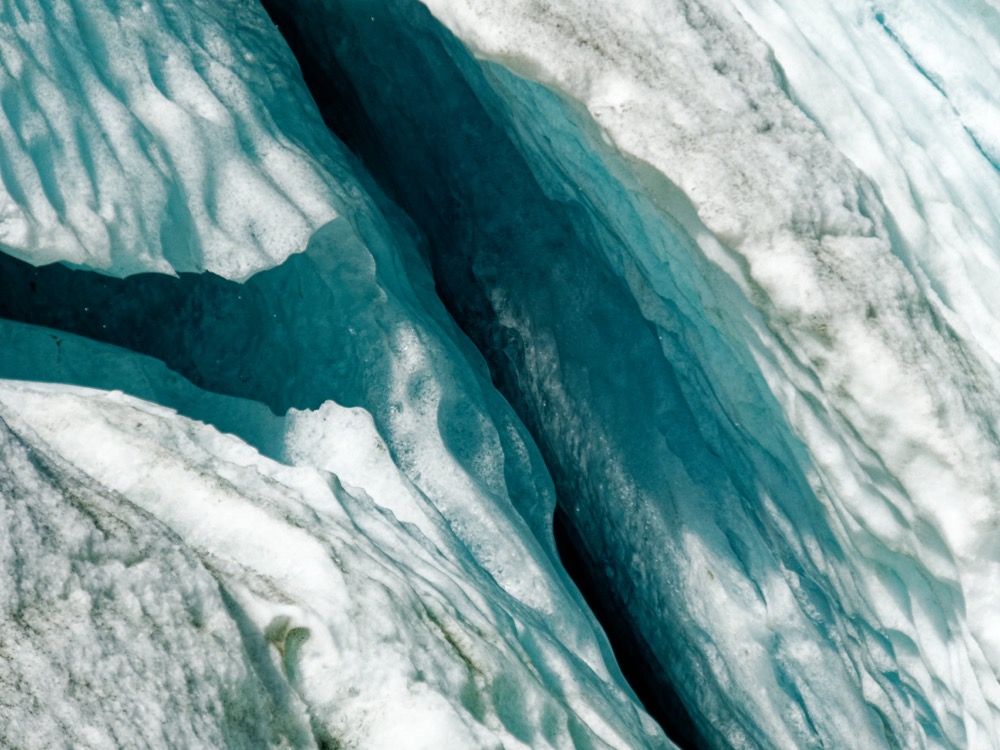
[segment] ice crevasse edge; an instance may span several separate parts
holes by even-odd
[[[622,230],[622,205],[615,206],[609,262],[619,264],[647,318],[655,324],[710,453],[720,454],[733,486],[708,489],[708,504],[678,478],[674,497],[687,497],[688,529],[710,517],[697,538],[672,524],[617,581],[644,580],[670,534],[682,538],[661,579],[689,586],[676,614],[647,612],[646,633],[663,620],[690,629],[680,641],[703,644],[672,663],[678,688],[695,693],[712,680],[731,697],[702,716],[700,730],[721,745],[991,746],[995,741],[996,661],[994,638],[996,459],[993,336],[997,184],[994,103],[982,81],[995,74],[995,8],[850,4],[834,10],[802,4],[635,4],[626,15],[585,3],[537,9],[474,3],[430,5],[473,49],[582,100],[617,149],[655,168],[652,177],[639,166],[637,191],[668,208],[716,268],[701,266],[702,279],[687,277],[697,253],[678,252],[649,231]],[[614,201],[586,171],[572,183],[592,205]],[[702,564],[729,584],[718,611],[704,579]],[[639,270],[619,260],[620,237],[655,237],[644,257],[642,240],[628,243]],[[699,215],[694,219],[656,172],[681,187]],[[628,533],[609,543],[634,552],[642,533]],[[580,176],[580,159],[561,162],[562,173]],[[669,452],[680,457],[695,438],[674,441]],[[718,334],[736,345],[728,363]],[[725,618],[745,606],[736,629]],[[628,456],[643,450],[623,436]],[[689,467],[713,465],[703,453]],[[718,268],[741,290],[735,295]]]
[[[628,14],[590,4],[432,4],[428,7],[481,57],[497,60],[587,106],[600,131],[563,98],[469,57],[412,4],[299,3],[289,12],[340,20],[311,43],[346,70],[372,120],[393,123],[377,92],[358,86],[380,71],[376,20],[412,35],[432,72],[448,57],[454,69],[440,81],[462,80],[551,202],[572,207],[563,233],[536,245],[560,268],[559,248],[586,253],[574,280],[587,292],[618,278],[619,313],[592,297],[579,316],[596,341],[581,345],[581,328],[559,320],[538,282],[504,266],[491,226],[438,257],[434,273],[447,281],[448,263],[464,261],[494,317],[478,328],[502,333],[508,391],[558,475],[580,471],[576,531],[624,593],[636,627],[673,681],[705,742],[715,746],[991,746],[996,743],[995,548],[995,372],[992,341],[996,164],[988,88],[971,83],[996,57],[992,6],[802,8],[793,3],[630,4]],[[493,672],[477,673],[452,649],[439,662],[461,665],[450,683],[387,665],[386,674],[408,674],[402,695],[432,683],[446,696],[489,695],[485,705],[460,699],[453,712],[463,730],[535,746],[582,742],[577,718],[603,743],[641,746],[658,740],[603,667],[606,650],[558,570],[546,526],[552,492],[530,439],[491,389],[479,361],[444,315],[413,245],[413,231],[328,137],[261,12],[233,5],[235,36],[279,61],[269,86],[246,81],[247,102],[260,102],[259,90],[299,93],[253,107],[189,105],[196,143],[228,145],[254,169],[262,153],[295,154],[295,186],[282,204],[315,222],[248,260],[212,240],[210,232],[246,237],[247,215],[219,210],[210,193],[223,169],[170,171],[150,156],[168,189],[194,176],[212,178],[180,192],[186,213],[164,198],[135,210],[143,230],[188,226],[186,250],[89,262],[71,244],[36,258],[27,239],[72,227],[95,203],[60,199],[67,174],[117,186],[116,173],[40,157],[32,129],[65,121],[43,110],[59,103],[48,96],[4,114],[24,147],[14,161],[47,188],[4,176],[12,212],[43,196],[55,213],[33,207],[37,233],[8,235],[14,253],[41,262],[56,257],[122,274],[141,269],[212,270],[243,280],[314,239],[296,262],[251,280],[277,340],[287,331],[294,363],[331,374],[299,383],[239,382],[173,342],[140,342],[210,390],[254,401],[315,409],[326,399],[366,408],[404,477],[389,493],[369,492],[473,572],[481,566],[526,612],[565,666],[539,674],[571,718],[553,720],[532,701],[510,704]],[[249,404],[215,401],[174,384],[169,405],[227,428],[278,458],[345,472],[329,439],[300,429],[316,417],[276,419]],[[384,722],[335,724],[360,705],[332,696],[318,666],[308,689],[286,656],[306,657],[318,638],[302,649],[245,650],[253,672],[284,656],[277,673],[298,692],[281,742],[384,742]],[[173,376],[146,360],[82,340],[78,365],[64,360],[52,333],[5,324],[5,337],[30,342],[6,374],[122,388],[122,371],[146,373],[153,395]],[[143,489],[121,488],[33,420],[28,396],[7,395],[4,418],[43,454],[55,450],[93,481],[158,516]],[[198,33],[181,40],[202,80],[224,50],[231,33],[204,36],[218,10],[191,4],[182,15]],[[311,331],[295,331],[301,309],[287,299],[317,277],[337,289],[337,307]],[[635,335],[640,363],[659,346],[658,359],[620,377],[605,356],[623,331]],[[110,28],[66,17],[101,12],[63,4],[39,36],[24,22],[22,41],[45,44],[50,30]],[[429,137],[429,150],[404,164],[449,186],[448,151]],[[191,79],[165,65],[153,86],[168,103],[192,95]],[[91,50],[99,75],[86,100],[103,90],[153,95],[140,64],[135,88],[118,84]],[[927,29],[971,40],[961,61],[944,65]],[[503,210],[477,211],[486,189],[471,180],[458,187],[472,203],[468,226]],[[93,259],[123,246],[77,230]],[[548,663],[519,625],[520,663]],[[419,100],[394,89],[404,116],[420,117]],[[150,136],[97,124],[127,146]],[[612,416],[646,398],[653,408],[617,421]],[[94,415],[68,395],[57,413]],[[189,539],[201,556],[238,555]],[[268,609],[244,633],[269,632]],[[193,527],[159,518],[182,539]],[[463,323],[495,364],[476,324]],[[610,712],[583,708],[608,699],[620,708]],[[227,592],[229,613],[249,605]],[[395,143],[391,131],[377,146],[390,155]],[[347,220],[310,234],[335,213]],[[351,373],[354,356],[364,363],[365,379]],[[128,30],[159,28],[141,16]],[[254,588],[238,575],[222,585]],[[217,299],[198,287],[193,300]]]

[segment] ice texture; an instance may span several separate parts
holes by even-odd
[[[506,594],[468,554],[449,554],[372,499],[397,491],[389,485],[347,488],[334,475],[309,467],[290,467],[264,458],[237,438],[119,393],[6,380],[0,387],[0,440],[4,450],[2,512],[4,646],[0,653],[0,739],[6,747],[410,747],[623,747],[645,740],[656,745],[625,694],[610,690],[529,611]],[[330,404],[327,416],[343,430],[351,427]]]
[[[314,230],[336,216],[323,142],[317,142],[316,114],[298,81],[298,69],[266,15],[251,2],[112,2],[84,0],[29,0],[4,4],[0,16],[0,241],[9,253],[39,263],[59,260],[116,273],[206,269],[239,279],[303,249]]]
[[[255,2],[24,2],[5,5],[0,40],[0,243],[7,252],[0,270],[0,378],[0,420],[3,571],[0,740],[15,746],[138,744],[321,747],[669,747],[624,685],[604,638],[559,564],[550,527],[555,496],[606,603],[621,612],[656,684],[677,694],[692,727],[684,741],[713,748],[1000,748],[1000,616],[997,262],[1000,135],[995,97],[1000,24],[995,3],[653,0],[281,0],[267,3],[313,77],[313,103],[278,32]],[[320,111],[351,150],[326,131]]]
[[[1000,201],[1000,134],[1000,107],[993,93],[1000,84],[998,10],[990,3],[973,3],[957,8],[946,2],[925,2],[916,7],[897,2],[832,4],[822,8],[796,3],[738,3],[741,12],[773,49],[784,68],[793,97],[818,122],[833,143],[875,182],[902,236],[902,245],[928,295],[938,299],[951,324],[963,330],[995,360],[1000,356],[995,322],[1000,303],[997,286],[1000,221],[992,208]]]
[[[171,553],[211,589],[189,599],[230,619],[218,624],[224,643],[197,659],[199,633],[185,634],[186,613],[167,602],[182,573],[107,581],[106,609],[67,608],[54,642],[39,643],[40,659],[5,650],[0,668],[5,693],[26,688],[3,723],[11,746],[159,746],[556,747],[671,747],[625,686],[603,634],[558,562],[551,531],[553,484],[528,433],[492,386],[482,359],[448,316],[437,296],[412,223],[384,198],[358,163],[326,129],[276,28],[256,3],[158,3],[117,4],[21,3],[8,7],[1,54],[24,57],[25,67],[5,82],[0,102],[16,136],[1,154],[12,226],[31,226],[2,238],[0,376],[105,389],[84,393],[61,386],[9,386],[6,419],[24,455],[55,456],[46,514],[74,504],[79,483],[102,502],[143,508],[151,529],[136,531],[140,550],[169,530]],[[51,559],[22,570],[28,589],[2,616],[26,638],[45,618],[18,619],[37,597],[47,613],[78,588],[70,576],[42,585],[48,564],[71,570],[76,549],[50,539]],[[132,634],[136,675],[179,661],[173,677],[132,692],[133,681],[114,682],[115,666],[87,681],[88,641],[105,625],[115,631],[100,646],[128,661]],[[363,592],[354,600],[338,584],[332,534],[355,540]],[[133,633],[151,625],[126,599],[162,588],[166,598],[154,617],[183,648]],[[406,587],[429,585],[416,548],[425,549],[457,583],[426,605]],[[1,493],[17,515],[42,480],[20,473]],[[5,538],[12,555],[32,557],[40,534],[10,527]],[[87,508],[59,528],[88,546]],[[108,232],[76,220],[106,198]],[[350,520],[318,521],[331,507],[356,500]],[[168,406],[207,426],[115,394],[121,391]],[[22,149],[27,122],[47,129],[29,152]],[[127,570],[115,544],[94,563]],[[233,593],[244,572],[263,600]],[[43,690],[50,674],[64,673],[63,689]],[[169,728],[171,701],[182,706],[175,734]],[[436,661],[428,638],[442,640],[446,661]],[[79,716],[94,725],[94,734],[73,734]],[[275,477],[298,463],[288,490]],[[35,726],[30,716],[41,711],[54,717]],[[304,648],[305,627],[318,636]],[[417,620],[431,629],[406,631]]]
[[[740,723],[768,728],[725,737],[719,744],[800,747],[994,747],[998,745],[997,562],[994,542],[998,492],[996,336],[996,126],[988,82],[997,76],[995,8],[989,4],[897,3],[629,3],[628,10],[594,3],[510,4],[429,2],[430,6],[481,54],[505,63],[582,101],[618,150],[645,163],[682,189],[699,216],[695,222],[648,186],[645,192],[683,223],[706,257],[727,272],[751,305],[711,302],[727,286],[706,272],[713,294],[699,293],[694,309],[667,285],[687,286],[692,260],[668,265],[654,255],[631,286],[651,322],[711,316],[717,332],[753,357],[780,412],[704,336],[703,377],[691,372],[688,398],[705,437],[735,432],[735,445],[718,451],[743,500],[713,513],[695,492],[679,493],[699,516],[714,515],[722,535],[674,530],[684,545],[667,580],[693,580],[704,562],[730,590],[724,608],[748,605],[742,618],[704,611],[693,618],[710,633],[702,653],[717,652]],[[599,207],[614,190],[564,157],[562,167]],[[760,537],[733,522],[741,510],[753,517],[776,559],[759,567]],[[645,232],[619,231],[642,265]],[[776,480],[775,469],[805,478],[808,492]],[[716,598],[693,588],[687,598],[699,608]],[[724,705],[708,709],[706,725],[730,714]],[[706,417],[726,404],[721,429]],[[747,15],[773,52],[756,37],[740,15]],[[768,441],[776,433],[787,448]]]
[[[366,123],[354,133],[358,150],[429,236],[438,288],[491,361],[495,377],[534,432],[562,490],[566,509],[609,593],[627,612],[694,718],[703,741],[718,747],[992,747],[1000,743],[995,545],[1000,449],[996,436],[997,375],[990,344],[995,180],[988,102],[976,79],[995,75],[991,7],[881,6],[706,2],[552,3],[431,0],[425,4],[480,60],[475,60],[415,4],[316,2],[281,5],[303,8],[298,20],[328,16],[330,24],[299,23],[315,63],[347,78]],[[943,56],[926,29],[939,27],[954,39],[974,27],[966,55]],[[870,125],[887,133],[864,160],[851,151]],[[840,90],[860,104],[846,110],[825,98]],[[811,65],[836,78],[836,87],[808,77]],[[760,36],[797,43],[768,48]],[[757,12],[760,34],[740,13]],[[898,186],[884,182],[883,162]]]

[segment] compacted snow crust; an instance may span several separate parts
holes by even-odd
[[[325,158],[315,140],[316,118],[298,80],[298,69],[266,16],[253,2],[109,2],[85,0],[31,0],[7,3],[0,10],[0,147],[4,156],[0,172],[0,242],[9,252],[38,264],[59,260],[120,274],[140,271],[207,270],[241,279],[304,248],[313,230],[336,216]]]
[[[442,547],[383,507],[405,491],[385,451],[365,467],[377,483],[366,488],[343,485],[334,474],[268,461],[236,437],[119,393],[7,381],[0,388],[0,439],[4,452],[3,484],[4,636],[0,676],[0,741],[6,747],[416,747],[623,747],[639,741],[635,711],[624,694],[610,689],[537,622],[537,615],[507,596],[468,554]],[[352,442],[355,455],[364,453],[365,421],[331,404],[324,409],[328,443]]]
[[[280,1],[317,63],[351,95],[338,102],[385,193],[326,128],[279,33],[256,2],[21,2],[0,10],[0,247],[35,266],[58,260],[90,272],[7,264],[1,281],[0,416],[0,744],[16,747],[670,747],[624,685],[603,636],[559,565],[550,527],[557,478],[566,515],[607,595],[648,648],[654,673],[674,687],[703,745],[721,748],[1000,748],[1000,614],[997,266],[1000,141],[996,96],[1000,17],[993,2],[797,2],[793,0],[425,0]],[[518,417],[492,385],[486,363],[447,315],[439,291],[481,349]]]

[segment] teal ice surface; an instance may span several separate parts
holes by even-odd
[[[69,264],[38,268],[6,258],[3,279],[5,314],[1,363],[13,440],[58,468],[51,512],[74,500],[78,484],[149,519],[150,535],[166,533],[214,593],[227,646],[205,660],[236,660],[218,688],[184,671],[203,669],[192,652],[138,640],[130,656],[130,630],[150,626],[140,615],[111,623],[117,636],[103,650],[119,649],[141,675],[175,657],[186,691],[165,679],[142,690],[101,670],[77,679],[101,653],[85,648],[100,614],[85,603],[58,620],[61,642],[38,641],[41,662],[23,648],[5,653],[5,686],[24,695],[5,705],[5,743],[17,747],[145,745],[155,746],[560,747],[669,746],[622,683],[601,632],[557,563],[549,527],[554,497],[551,482],[527,433],[490,385],[484,364],[444,311],[408,225],[322,125],[281,36],[256,4],[120,4],[24,3],[5,8],[4,155],[4,249],[38,266],[57,259]],[[27,639],[48,616],[13,603],[4,616]],[[170,605],[172,581],[152,578],[134,583],[164,594],[162,618],[188,616]],[[37,547],[37,538],[15,526],[5,538],[16,557]],[[323,512],[356,501],[351,520],[323,522]],[[35,588],[25,593],[30,605],[44,570],[14,567]],[[45,692],[53,674],[81,683]],[[336,586],[338,564],[360,597]],[[180,713],[159,710],[169,692]],[[51,596],[77,596],[70,581]],[[363,545],[351,564],[344,544]],[[11,484],[12,499],[31,494]],[[48,708],[52,720],[31,722]],[[281,505],[290,492],[296,511]],[[246,704],[230,699],[245,689]]]

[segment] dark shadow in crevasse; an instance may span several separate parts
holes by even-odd
[[[623,394],[620,411],[598,415],[617,424],[648,404],[676,403],[669,389],[675,379],[662,357],[659,341],[620,279],[611,272],[578,230],[583,207],[553,200],[543,192],[518,146],[482,103],[452,55],[458,54],[475,67],[468,54],[448,48],[434,30],[436,23],[419,3],[387,3],[359,19],[338,3],[325,4],[321,14],[295,10],[296,3],[262,2],[288,42],[328,126],[351,149],[392,200],[402,207],[425,235],[438,293],[451,314],[487,359],[494,382],[535,437],[555,482],[562,507],[571,507],[586,481],[544,425],[544,394],[535,393],[526,378],[525,353],[517,331],[499,321],[494,305],[495,294],[510,290],[512,302],[534,318],[544,317],[573,348],[562,353],[583,360],[614,362],[630,379],[608,383],[600,372],[592,385]],[[663,669],[629,619],[621,597],[629,597],[604,575],[603,550],[587,550],[567,513],[558,512],[555,532],[563,562],[608,632],[623,671],[649,711],[682,748],[699,747],[698,732]],[[671,422],[681,441],[690,426],[680,418]]]
[[[241,285],[212,274],[140,274],[123,279],[55,264],[38,268],[0,253],[0,317],[68,332],[154,357],[204,390],[259,401],[281,416],[290,408],[316,408],[329,398],[350,405],[361,399],[366,383],[348,329],[350,311],[339,317],[346,295],[337,296],[308,267],[312,260],[305,254],[290,257],[282,266],[258,274]]]
[[[141,274],[121,279],[55,264],[38,268],[0,252],[0,318],[60,330],[154,357],[205,390],[262,402],[278,415],[290,408],[315,408],[331,397],[341,402],[362,392],[366,378],[353,357],[315,336],[338,318],[337,306],[344,303],[323,283],[309,289],[310,304],[302,285],[310,282],[309,256],[292,256],[283,266],[260,273],[241,285],[210,273],[181,275]],[[681,748],[695,747],[695,732],[674,692],[665,688],[646,644],[631,632],[622,604],[614,599],[561,510],[556,511],[555,536],[562,561],[605,627],[625,675],[649,711],[661,721]],[[298,301],[276,302],[289,295],[275,293],[275,289],[299,288]],[[303,349],[309,349],[309,361],[298,367]],[[334,389],[337,380],[348,381],[347,388]]]
[[[577,536],[565,512],[557,507],[553,520],[556,545],[563,565],[578,587],[607,634],[623,674],[649,713],[658,720],[675,744],[683,750],[693,750],[699,746],[697,731],[675,691],[661,688],[662,679],[657,661],[651,648],[640,635],[633,633],[625,604],[608,595],[603,578],[594,574],[597,562],[589,558],[586,548]]]

